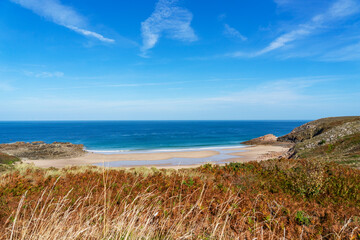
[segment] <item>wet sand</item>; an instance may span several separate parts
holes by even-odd
[[[289,149],[289,147],[284,146],[264,145],[259,145],[255,146],[251,146],[243,148],[235,149],[231,149],[234,150],[241,150],[245,152],[241,152],[229,153],[229,155],[236,156],[240,157],[241,162],[258,161],[260,161],[278,157],[281,155],[285,154]]]
[[[31,163],[36,166],[45,168],[52,167],[61,168],[69,166],[100,165],[115,162],[130,164],[134,167],[143,166],[153,166],[161,168],[172,168],[176,169],[183,168],[196,167],[208,162],[223,164],[226,162],[237,162],[260,161],[276,157],[285,152],[289,149],[287,147],[266,145],[260,145],[258,146],[241,147],[226,150],[230,153],[225,153],[228,157],[225,161],[224,159],[218,162],[210,159],[216,159],[216,155],[220,155],[220,152],[215,150],[199,151],[167,152],[133,153],[111,154],[88,153],[80,157],[67,159],[60,159],[24,160],[23,163]],[[174,165],[171,161],[175,159],[182,159],[189,160],[193,159],[196,164],[188,164]],[[167,160],[160,164],[161,160]]]
[[[178,152],[171,152],[149,153],[133,153],[115,154],[111,154],[87,153],[80,157],[65,159],[53,159],[31,160],[26,160],[22,162],[27,163],[31,163],[35,164],[35,166],[47,168],[48,167],[54,167],[61,168],[67,166],[73,166],[92,165],[98,163],[102,163],[120,161],[149,161],[149,163],[143,165],[152,165],[150,161],[165,160],[175,158],[205,158],[213,156],[220,153],[216,151],[186,151],[182,152]]]
[[[227,159],[226,163],[234,162],[238,162],[243,163],[253,161],[262,161],[271,159],[276,158],[284,154],[288,151],[290,147],[285,146],[263,145],[259,145],[255,146],[251,146],[240,148],[234,148],[228,150],[235,151],[240,151],[238,152],[234,152],[226,154],[234,157]],[[192,168],[201,166],[201,164],[196,164],[192,165],[170,166],[160,166],[157,168],[168,168],[175,169],[188,168]],[[225,163],[221,163],[218,165],[225,165]]]

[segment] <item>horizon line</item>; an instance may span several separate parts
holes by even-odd
[[[163,120],[159,119],[137,120],[136,119],[130,120],[111,120],[107,119],[89,120],[78,120],[80,119],[74,120],[67,119],[65,120],[0,120],[0,122],[71,122],[69,121],[77,122],[86,121],[90,122],[90,121],[94,122],[99,121],[127,121],[311,121],[316,119],[170,119],[166,120],[162,119]]]

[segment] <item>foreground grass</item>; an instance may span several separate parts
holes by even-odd
[[[301,160],[283,160],[243,163],[233,163],[223,167],[207,165],[195,169],[169,170],[146,169],[120,170],[106,170],[96,167],[41,170],[36,168],[18,168],[2,175],[0,181],[0,236],[5,239],[255,239],[277,239],[281,238],[294,239],[360,239],[360,171],[331,163]]]

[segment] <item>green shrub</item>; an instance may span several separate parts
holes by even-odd
[[[18,161],[20,161],[20,159],[14,156],[9,155],[5,153],[1,153],[0,151],[0,164],[12,164]]]
[[[328,147],[327,153],[328,152],[329,153],[333,151],[335,147],[333,144],[329,144]]]
[[[311,218],[305,213],[307,212],[302,211],[298,211],[296,212],[295,221],[300,225],[305,225],[307,226],[311,224]]]
[[[325,176],[325,172],[324,163],[319,161],[314,160],[312,161],[305,161],[297,167],[291,169],[286,173],[290,179],[293,189],[297,192],[307,197],[312,197],[318,195],[321,191],[324,184]]]
[[[241,169],[251,170],[254,169],[254,166],[250,164],[246,163],[234,162],[230,162],[232,163],[226,164],[226,168],[231,170],[234,171],[239,171]]]
[[[322,192],[325,181],[325,163],[320,161],[314,160],[275,160],[262,163],[264,171],[262,172],[263,178],[268,179],[270,184],[270,192],[277,192],[280,188],[284,191],[301,195],[308,198],[316,196]]]

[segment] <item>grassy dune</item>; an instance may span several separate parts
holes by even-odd
[[[129,170],[107,170],[95,167],[81,168],[53,169],[45,170],[19,165],[14,169],[3,174],[0,181],[0,236],[5,239],[255,239],[301,239],[360,239],[360,170],[338,165],[333,162],[324,162],[301,160],[287,160],[283,159],[242,164],[234,163],[223,167],[207,165],[195,169],[169,170],[162,170],[141,168]]]

